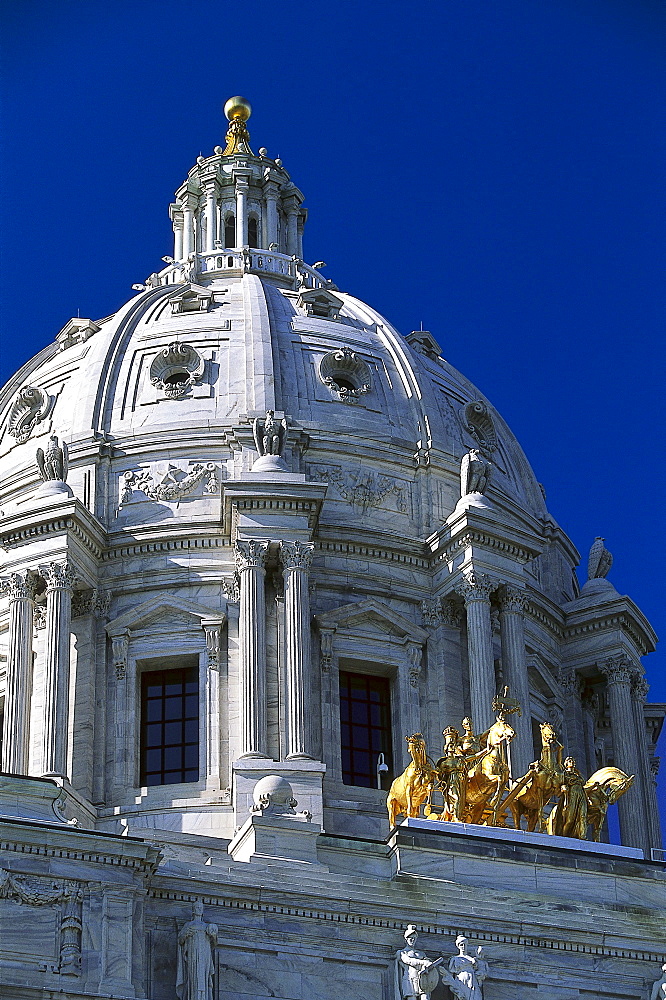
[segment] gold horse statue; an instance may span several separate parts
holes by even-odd
[[[608,806],[615,803],[633,784],[635,775],[630,776],[618,768],[611,766],[599,768],[587,781],[584,787],[588,805],[587,812],[587,823],[592,826],[592,833],[594,841],[599,841],[601,828],[604,822]]]
[[[563,745],[559,742],[555,729],[548,723],[542,723],[540,727],[542,743],[542,750],[539,760],[531,764],[527,774],[518,780],[503,802],[499,812],[499,817],[504,817],[510,807],[515,829],[521,829],[521,820],[524,815],[527,820],[527,831],[532,832],[538,828],[538,832],[546,832],[545,808],[554,794],[559,793],[564,777],[563,760]]]
[[[508,782],[510,773],[506,758],[506,747],[515,735],[515,731],[504,719],[501,712],[494,723],[479,739],[483,751],[468,772],[466,799],[468,822],[476,824],[498,825],[498,810],[500,801]]]
[[[390,828],[394,828],[398,815],[410,818],[418,817],[421,806],[430,796],[437,776],[431,761],[426,754],[426,745],[422,734],[417,733],[406,738],[410,755],[412,760],[403,773],[392,782],[387,799],[387,807]]]

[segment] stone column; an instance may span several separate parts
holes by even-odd
[[[30,709],[32,689],[33,659],[32,643],[33,639],[34,577],[30,571],[21,571],[9,575],[2,583],[9,596],[9,636],[3,736],[2,770],[11,774],[28,775],[29,758]]]
[[[311,728],[309,722],[309,714],[311,710],[311,650],[309,584],[309,571],[314,549],[313,542],[283,541],[280,546],[284,580],[286,673],[287,681],[286,712],[287,734],[287,759],[300,758],[311,758]]]
[[[174,242],[174,260],[179,261],[183,258],[183,218],[181,217],[174,218],[173,222]]]
[[[559,680],[565,696],[563,716],[564,722],[564,731],[565,755],[574,755],[579,770],[584,774],[588,765],[585,732],[587,722],[584,716],[583,704],[581,700],[582,688],[582,681],[576,670],[570,669],[560,675]]]
[[[190,253],[194,250],[194,221],[193,208],[189,201],[183,203],[183,234],[182,257],[187,258]]]
[[[633,679],[631,691],[632,697],[632,707],[634,719],[634,728],[637,738],[640,772],[644,801],[646,821],[646,836],[645,841],[646,857],[650,861],[650,848],[661,848],[662,844],[658,805],[655,785],[650,765],[644,707],[649,689],[649,685],[643,675],[636,674]]]
[[[456,592],[464,598],[467,622],[468,649],[471,714],[475,732],[482,733],[491,726],[494,720],[492,702],[496,692],[492,639],[490,607],[490,595],[496,587],[495,582],[485,575],[469,572],[456,588]]]
[[[39,569],[46,582],[46,628],[44,682],[44,720],[42,774],[67,776],[67,755],[71,625],[71,603],[75,577],[70,563],[65,561],[61,563],[51,563]]]
[[[248,182],[245,177],[236,177],[235,182],[236,206],[236,246],[239,248],[248,245],[248,228],[247,205]]]
[[[240,757],[266,756],[266,615],[264,581],[268,542],[251,539],[236,541],[236,559],[240,580],[240,611],[239,634],[240,670],[239,699],[240,739]]]
[[[206,201],[206,251],[212,253],[215,248],[215,242],[217,238],[217,216],[216,193],[216,184],[212,182],[205,187]]]
[[[266,202],[266,217],[265,246],[269,247],[271,243],[278,243],[278,237],[277,191],[277,186],[272,182],[265,186],[264,190]]]
[[[607,686],[615,766],[629,775],[635,775],[634,785],[618,801],[618,806],[622,843],[627,846],[643,848],[645,839],[643,809],[637,804],[640,799],[640,764],[637,745],[637,738],[634,727],[634,711],[632,707],[631,682],[636,673],[636,669],[626,657],[620,655],[610,658],[600,666],[607,679]]]
[[[293,203],[287,206],[287,226],[286,253],[298,257],[298,206]]]
[[[499,600],[503,679],[509,690],[510,695],[519,701],[523,715],[513,714],[510,721],[516,735],[509,747],[513,777],[516,778],[525,775],[534,757],[532,741],[531,714],[528,671],[526,659],[524,629],[524,611],[529,600],[523,589],[507,585],[501,588]]]

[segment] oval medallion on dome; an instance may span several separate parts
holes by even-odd
[[[150,366],[151,383],[157,388],[164,391],[167,398],[181,398],[187,391],[203,375],[205,364],[204,360],[194,348],[186,344],[174,342],[157,355]]]
[[[19,392],[10,410],[8,425],[8,433],[16,439],[17,443],[21,444],[28,440],[35,426],[45,418],[51,405],[51,397],[40,389],[26,384]]]
[[[340,399],[344,401],[350,398],[356,398],[370,391],[372,382],[371,377],[371,370],[368,364],[349,348],[343,347],[325,355],[320,362],[319,372],[322,382],[339,395]]]

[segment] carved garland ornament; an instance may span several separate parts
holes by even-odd
[[[185,395],[189,388],[203,376],[205,365],[204,360],[196,350],[189,345],[178,342],[173,342],[156,356],[150,367],[150,375],[151,383],[158,389],[163,391],[168,398],[179,398]]]
[[[326,354],[320,362],[319,374],[322,382],[338,395],[341,401],[348,402],[357,398],[371,390],[371,369],[367,363],[348,347],[343,348]]]
[[[50,396],[41,389],[27,385],[21,388],[12,406],[9,414],[8,433],[16,439],[17,443],[21,444],[28,440],[35,426],[47,416],[52,400]]]
[[[172,465],[160,483],[156,482],[152,474],[147,470],[124,472],[121,478],[120,505],[126,505],[132,501],[134,491],[143,492],[147,498],[158,501],[177,501],[192,494],[205,478],[204,495],[217,495],[219,488],[219,483],[215,463],[193,463],[186,473]]]
[[[330,483],[334,484],[341,496],[351,504],[354,509],[365,515],[370,508],[379,506],[382,500],[389,495],[395,495],[397,511],[405,514],[408,510],[408,505],[405,488],[386,476],[376,475],[371,472],[361,474],[351,473],[344,473],[339,469],[311,469],[310,476],[315,481]]]

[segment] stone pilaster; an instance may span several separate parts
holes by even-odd
[[[29,758],[30,702],[31,704],[33,659],[32,643],[33,639],[34,583],[33,574],[27,570],[10,574],[3,582],[3,586],[9,597],[9,635],[4,720],[2,770],[10,774],[27,775]]]
[[[59,563],[53,562],[39,569],[46,583],[46,623],[44,689],[44,722],[42,768],[43,774],[67,776],[67,752],[69,697],[71,625],[71,607],[75,576],[71,564],[66,561]]]
[[[522,712],[520,716],[514,714],[511,718],[511,724],[517,734],[509,747],[513,777],[519,777],[526,774],[533,757],[529,682],[526,658],[524,628],[524,613],[528,599],[524,591],[516,587],[506,585],[501,588],[499,599],[503,679],[509,690],[511,696],[517,699],[521,706]]]
[[[467,628],[471,716],[476,732],[482,732],[490,727],[493,721],[492,703],[496,690],[492,641],[490,597],[497,584],[485,575],[469,572],[455,589],[458,594],[464,598],[467,620]]]
[[[637,670],[626,657],[620,655],[609,659],[599,666],[607,679],[607,685],[615,766],[629,775],[635,775],[635,784],[618,801],[618,808],[622,841],[625,846],[643,847],[645,843],[643,809],[639,807],[637,800],[641,798],[640,773],[640,766],[634,722],[634,712],[632,705],[631,684]]]
[[[240,662],[239,706],[240,728],[240,756],[266,756],[266,615],[264,581],[268,542],[251,539],[236,541],[236,560],[240,581],[240,609],[239,632]]]
[[[311,757],[310,749],[311,737],[308,717],[311,701],[311,657],[310,612],[308,576],[314,548],[313,542],[285,541],[280,544],[284,581],[287,694],[286,714],[287,730],[287,759]]]
[[[649,689],[649,685],[644,676],[637,674],[633,678],[631,689],[634,720],[634,728],[637,738],[640,774],[645,808],[647,837],[646,842],[646,857],[650,858],[649,849],[654,848],[661,848],[662,842],[656,788],[650,765],[644,708]]]

